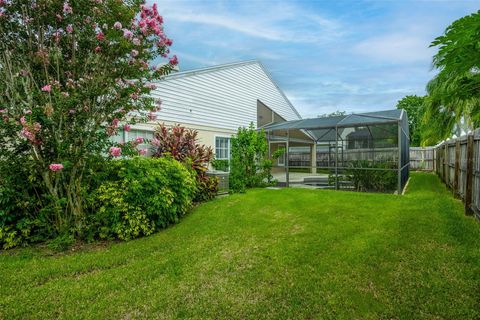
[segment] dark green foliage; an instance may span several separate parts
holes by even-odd
[[[197,180],[198,186],[198,190],[195,195],[195,199],[193,199],[197,202],[202,202],[207,201],[212,199],[216,196],[218,192],[219,182],[219,178],[214,176],[206,176],[200,180]]]
[[[397,169],[395,164],[384,162],[374,162],[363,160],[349,162],[349,169],[346,169],[345,173],[347,180],[351,182],[356,191],[385,192],[392,192],[397,189],[398,178],[397,177],[397,171],[393,170],[381,170],[384,169]]]
[[[86,226],[84,218],[73,224],[74,219],[70,214],[58,215],[55,205],[63,207],[68,200],[65,194],[53,202],[49,195],[41,193],[43,181],[32,168],[36,163],[24,158],[13,157],[0,162],[0,247],[5,249],[24,244],[50,240],[59,237],[71,237],[83,238]],[[83,182],[81,196],[84,197],[98,186],[98,181],[92,179],[103,165],[106,159],[92,156],[87,162],[86,177]],[[54,226],[60,224],[72,226],[59,230]],[[88,209],[83,207],[85,215],[88,215]],[[65,221],[60,222],[61,218]]]
[[[212,167],[216,170],[227,172],[229,171],[229,160],[223,159],[213,159],[211,163]]]
[[[424,116],[425,110],[424,103],[425,97],[413,95],[410,95],[405,97],[398,101],[396,108],[405,110],[407,112],[408,118],[410,138],[410,146],[415,147],[420,146],[421,142],[422,131],[424,126],[422,121]]]
[[[148,235],[159,229],[164,228],[173,223],[178,222],[179,218],[183,216],[191,206],[196,190],[195,176],[179,162],[171,158],[146,158],[137,157],[127,160],[111,161],[102,176],[103,181],[90,199],[93,213],[89,221],[91,238],[117,238],[126,240],[144,235]]]
[[[257,131],[252,124],[247,128],[243,127],[239,128],[236,136],[231,138],[231,150],[230,189],[234,192],[244,192],[246,188],[265,186],[271,181],[272,177],[271,173],[272,161],[268,159],[268,145],[264,131]]]

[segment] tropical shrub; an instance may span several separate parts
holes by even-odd
[[[398,169],[395,164],[384,162],[375,162],[364,160],[356,160],[358,161],[353,161],[348,164],[349,168],[345,170],[345,175],[348,181],[350,181],[356,191],[391,192],[397,189],[397,170],[386,170],[389,169]]]
[[[243,192],[246,188],[266,186],[271,182],[272,178],[271,171],[272,165],[272,161],[268,159],[268,145],[264,131],[257,131],[252,124],[248,128],[240,127],[236,135],[231,138],[231,147],[230,189],[234,192]]]
[[[126,240],[149,234],[176,222],[184,215],[191,206],[196,192],[195,176],[184,165],[172,158],[151,158],[135,157],[131,159],[126,159],[109,162],[99,178],[103,181],[89,199],[93,213],[88,221],[89,229],[88,238],[115,238]]]
[[[113,144],[109,138],[115,134],[121,123],[130,124],[154,119],[160,104],[148,95],[154,86],[151,82],[170,72],[178,62],[175,55],[159,68],[151,68],[147,61],[168,57],[171,41],[163,31],[163,21],[155,5],[148,7],[139,0],[124,1],[118,0],[0,0],[0,104],[0,185],[2,206],[0,226],[2,241],[11,247],[23,232],[28,237],[45,235],[49,237],[67,233],[81,237],[87,216],[84,199],[93,170],[91,158],[107,153],[111,158],[138,151]],[[10,186],[11,180],[23,187]]]
[[[186,128],[180,125],[176,125],[172,127],[168,127],[163,124],[159,124],[155,131],[154,136],[151,142],[152,145],[153,157],[172,157],[176,160],[186,164],[196,173],[197,181],[197,192],[195,198],[196,201],[202,201],[211,199],[216,196],[218,185],[218,178],[207,176],[208,164],[213,158],[213,152],[211,148],[198,144],[198,131]]]

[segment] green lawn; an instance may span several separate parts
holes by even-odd
[[[22,249],[0,253],[0,319],[55,318],[124,319],[139,318],[284,319],[288,318],[365,319],[393,318],[408,319],[478,319],[480,315],[480,224],[472,218],[464,216],[461,203],[451,195],[433,174],[413,174],[405,196],[297,189],[268,190],[260,189],[222,198],[200,206],[174,227],[149,237],[130,242],[88,246],[77,252],[65,254],[49,254],[43,249]]]

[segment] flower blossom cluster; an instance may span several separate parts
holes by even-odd
[[[63,164],[62,164],[53,163],[49,165],[49,169],[54,172],[60,171],[64,168]]]
[[[121,156],[122,149],[119,147],[111,147],[109,150],[109,154],[114,157],[118,157]]]
[[[42,127],[40,123],[36,122],[30,123],[26,120],[25,116],[22,116],[19,121],[22,127],[21,132],[20,130],[20,135],[27,139],[30,143],[36,144],[40,144],[40,140],[38,138],[37,140],[37,135],[40,131]]]

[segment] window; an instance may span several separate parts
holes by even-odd
[[[141,137],[145,140],[149,140],[153,139],[153,132],[151,131],[142,130],[132,129],[132,130],[128,132],[128,141],[132,141],[139,137]]]
[[[226,160],[230,159],[230,138],[224,137],[216,137],[215,140],[215,158],[217,159]]]
[[[147,139],[149,141],[153,139],[153,131],[142,130],[134,129],[130,130],[132,131],[127,132],[127,141],[132,141],[140,137],[144,139],[144,142],[138,145],[137,149],[141,150],[142,149],[146,149],[148,150],[147,155],[151,155],[149,142],[146,142]]]

